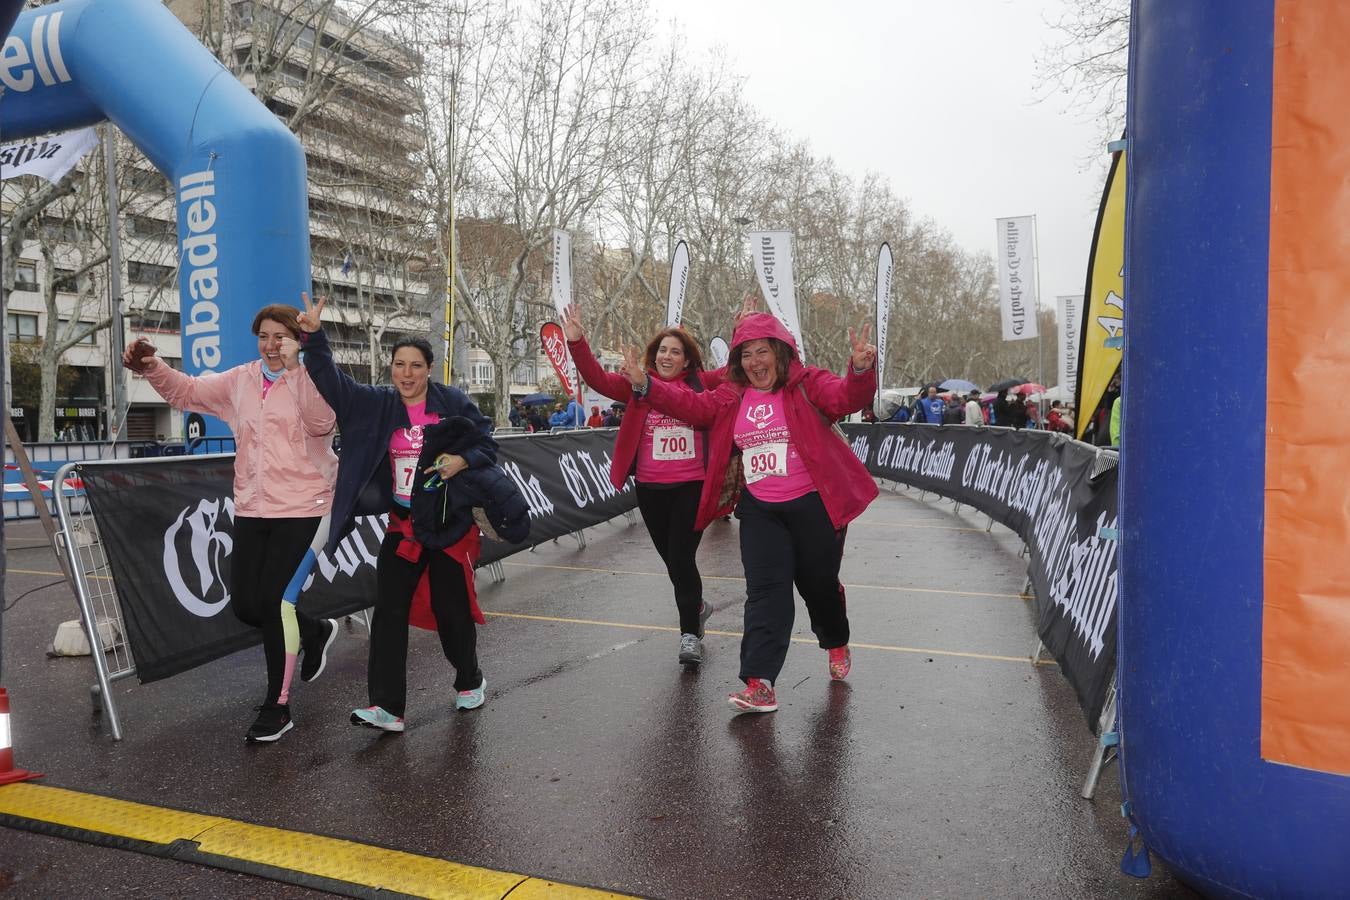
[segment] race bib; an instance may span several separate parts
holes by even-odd
[[[394,475],[394,492],[397,496],[410,497],[416,474],[417,459],[413,457],[395,457],[393,461]]]
[[[679,426],[658,426],[653,429],[652,459],[659,461],[687,460],[695,458],[694,432],[692,428]]]
[[[787,475],[787,442],[771,442],[757,445],[752,451],[746,451],[743,458],[745,482],[752,484],[766,477]]]

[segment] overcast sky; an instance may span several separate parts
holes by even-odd
[[[1041,48],[1055,40],[1047,22],[1056,20],[1064,0],[788,0],[650,0],[663,29],[676,19],[694,55],[720,45],[746,80],[746,95],[771,121],[858,177],[871,170],[887,175],[896,194],[907,199],[913,212],[946,228],[962,248],[993,254],[997,217],[1036,214],[1039,243],[1042,306],[1051,310],[1058,294],[1082,294],[1089,248],[1107,157],[1095,124],[1057,95],[1039,102],[1034,61]]]

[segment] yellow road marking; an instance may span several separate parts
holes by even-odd
[[[985,532],[984,528],[953,526],[933,525],[899,522],[875,521],[860,519],[856,519],[849,523],[850,528],[861,525],[941,530],[964,532]]]
[[[0,787],[0,813],[21,820],[63,826],[88,835],[122,837],[153,845],[167,845],[177,841],[194,841],[200,853],[380,890],[415,896],[496,900],[507,897],[617,898],[621,895],[448,861],[443,859],[362,844],[358,842],[262,826],[214,816],[207,816],[53,787],[21,783]],[[211,861],[188,857],[193,862]]]
[[[7,567],[5,573],[52,576],[65,578],[62,572],[56,571],[34,570],[22,569]],[[105,580],[112,580],[111,576],[90,574],[85,576],[87,578]]]
[[[602,620],[582,619],[531,614],[497,612],[484,609],[484,615],[489,616],[523,620],[609,627],[634,630],[669,632],[678,632],[678,627],[629,623]],[[1030,656],[1012,656],[875,644],[851,642],[849,646],[855,648],[924,655],[980,659],[985,660],[1015,662],[1026,664],[1030,663]],[[708,629],[705,634],[736,638],[743,637],[743,632]],[[817,643],[814,638],[793,637],[791,642],[812,645]]]
[[[984,592],[975,592],[913,587],[844,583],[845,589],[872,590],[906,593],[919,593],[979,597],[1017,599],[1025,599],[1025,595]],[[667,573],[632,571],[593,567],[511,562],[503,560],[501,565],[528,568],[652,577],[667,578]],[[745,582],[744,576],[726,576],[702,574],[703,579]]]

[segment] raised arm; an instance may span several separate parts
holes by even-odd
[[[591,387],[613,400],[626,401],[631,398],[631,389],[626,378],[622,374],[606,372],[596,359],[585,338],[579,304],[573,303],[565,307],[562,325],[569,350],[579,375]]]
[[[336,417],[332,409],[320,394],[299,358],[299,342],[289,338],[283,338],[280,351],[286,371],[283,377],[287,384],[295,394],[298,412],[302,427],[307,434],[314,437],[320,437],[332,433],[335,427]]]
[[[155,355],[155,348],[143,338],[139,338],[123,353],[123,365],[146,378],[154,390],[174,408],[211,415],[228,422],[233,422],[234,405],[233,401],[235,377],[229,372],[194,377],[173,369]]]
[[[875,347],[869,343],[870,325],[864,325],[859,333],[850,328],[849,338],[852,349],[848,374],[842,378],[828,371],[811,367],[803,384],[808,397],[819,411],[834,420],[857,411],[868,405],[876,392]]]
[[[339,423],[345,422],[351,412],[354,399],[363,395],[374,395],[380,392],[379,388],[358,383],[348,375],[337,368],[332,355],[331,347],[322,328],[320,315],[327,301],[323,296],[312,304],[306,292],[301,294],[305,311],[298,316],[301,333],[300,347],[304,350],[304,366],[318,392],[334,413]]]
[[[707,428],[712,425],[719,407],[727,398],[718,399],[724,389],[713,392],[696,393],[651,377],[642,365],[636,348],[628,347],[624,349],[625,363],[621,371],[623,376],[634,391],[646,397],[651,406],[660,412],[677,418],[697,428]]]

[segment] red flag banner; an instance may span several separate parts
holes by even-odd
[[[574,384],[568,373],[572,369],[563,330],[559,324],[552,322],[541,325],[540,334],[543,350],[551,362],[565,393],[570,396],[574,394]]]

